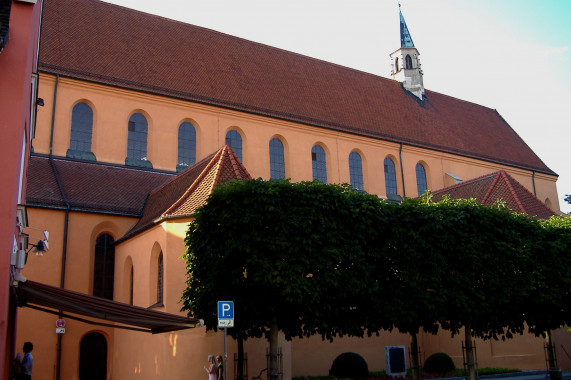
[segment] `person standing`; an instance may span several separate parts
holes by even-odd
[[[218,380],[224,380],[224,370],[222,356],[218,355],[216,358],[217,372]]]
[[[33,344],[30,342],[24,342],[23,349],[24,355],[21,361],[21,373],[18,380],[31,380],[31,378],[33,367],[33,357],[31,353],[33,349]]]
[[[208,380],[217,380],[217,369],[214,357],[214,355],[209,355],[208,358],[209,365],[208,367],[204,366],[205,371],[208,373]]]

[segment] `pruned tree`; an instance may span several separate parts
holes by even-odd
[[[208,329],[216,329],[216,300],[233,300],[235,304],[235,327],[228,332],[232,337],[267,337],[270,343],[270,354],[276,354],[278,331],[282,331],[287,339],[318,334],[327,339],[345,335],[362,336],[366,299],[371,296],[372,289],[380,290],[367,284],[368,272],[372,270],[368,262],[375,254],[369,241],[382,234],[383,226],[377,215],[381,201],[378,197],[352,190],[349,186],[327,185],[317,182],[291,183],[286,181],[243,180],[230,182],[214,190],[206,205],[198,210],[186,236],[187,287],[183,295],[183,310],[204,319]],[[268,372],[273,376],[278,369],[273,363]]]

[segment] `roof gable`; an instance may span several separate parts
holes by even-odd
[[[425,91],[426,100],[421,105],[395,81],[224,34],[211,30],[147,14],[96,0],[50,0],[44,6],[40,55],[40,71],[192,101],[308,124],[355,134],[438,150],[555,175],[494,110],[430,91]]]
[[[250,179],[251,177],[232,149],[227,144],[220,149],[178,175],[168,182],[152,191],[147,199],[141,218],[120,241],[125,240],[167,219],[190,217],[195,212],[197,208],[205,204],[213,189],[224,181],[234,179]]]
[[[470,180],[442,189],[432,192],[434,201],[440,201],[445,194],[449,194],[452,199],[466,198],[464,199],[475,198],[478,203],[489,206],[493,204],[500,199],[504,200],[508,208],[515,212],[522,213],[542,219],[546,219],[557,214],[555,213],[517,181],[506,172],[502,170]]]

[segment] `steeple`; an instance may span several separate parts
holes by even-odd
[[[404,88],[422,100],[424,95],[423,76],[420,63],[418,56],[420,55],[418,51],[415,47],[411,36],[401,11],[399,2],[400,30],[400,35],[401,47],[390,55],[392,63],[392,78],[402,83]]]

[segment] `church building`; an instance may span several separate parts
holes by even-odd
[[[425,89],[419,55],[400,11],[400,47],[391,54],[392,78],[381,77],[207,29],[95,0],[48,0],[43,5],[38,68],[38,96],[45,105],[38,109],[27,180],[26,209],[29,224],[49,232],[49,250],[39,257],[31,251],[17,287],[18,301],[17,342],[34,341],[34,379],[196,379],[206,376],[203,367],[209,354],[223,354],[223,332],[206,332],[198,315],[191,319],[181,312],[179,301],[186,286],[184,237],[195,210],[205,203],[214,186],[233,178],[290,179],[294,182],[317,180],[327,183],[344,183],[393,202],[443,190],[486,200],[509,197],[510,207],[542,219],[558,213],[557,174],[545,165],[496,110]],[[335,357],[350,350],[363,356],[372,372],[386,369],[385,346],[409,346],[409,335],[386,331],[377,337],[337,339],[331,343],[316,337],[280,341],[283,378],[327,375]],[[477,342],[479,367],[545,369],[543,340],[526,334],[505,342]],[[462,341],[445,333],[418,336],[423,356],[444,350],[462,367]],[[243,347],[248,356],[248,377],[257,376],[266,366],[266,340],[247,339]],[[228,377],[233,379],[236,342],[228,340]],[[571,370],[571,361],[560,355],[560,366]]]

